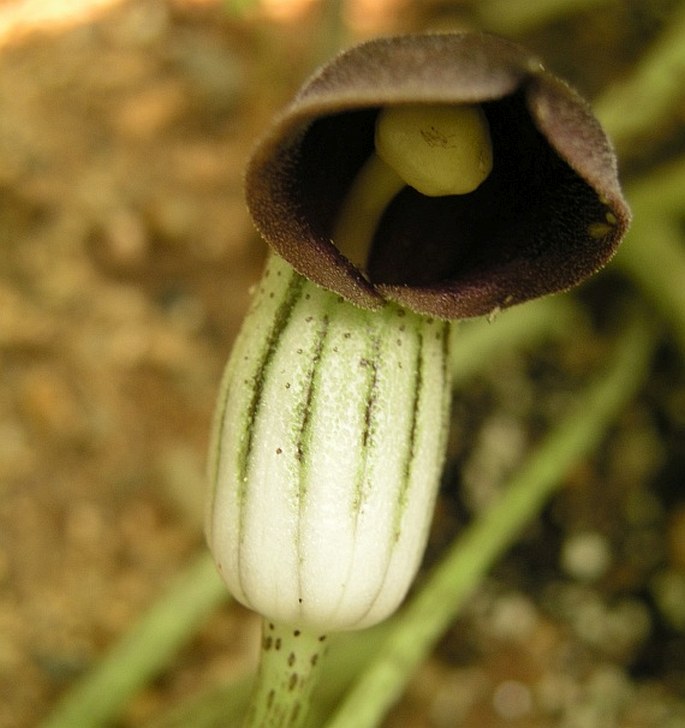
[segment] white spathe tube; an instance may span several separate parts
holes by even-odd
[[[272,255],[226,369],[216,414],[210,471],[212,488],[207,515],[207,539],[222,576],[235,598],[272,621],[329,632],[370,626],[396,611],[417,572],[423,553],[444,458],[450,394],[447,323],[415,315],[389,304],[380,313],[361,310],[302,278],[277,256]]]

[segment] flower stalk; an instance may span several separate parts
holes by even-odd
[[[249,711],[244,722],[244,728],[296,728],[304,724],[308,711],[311,692],[316,683],[321,662],[326,650],[326,636],[318,633],[287,627],[263,619],[261,648],[259,666]]]

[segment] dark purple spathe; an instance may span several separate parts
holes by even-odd
[[[614,152],[585,101],[518,45],[490,35],[467,34],[411,36],[374,40],[351,49],[322,68],[304,87],[262,140],[248,166],[246,186],[248,204],[256,225],[269,244],[301,274],[362,307],[376,308],[389,299],[420,313],[451,319],[480,315],[545,294],[570,288],[601,268],[614,253],[629,224],[630,213],[619,187]],[[358,270],[337,250],[330,239],[340,205],[360,168],[373,151],[375,118],[380,108],[393,103],[481,104],[488,119],[493,146],[494,168],[485,182],[471,194],[428,199],[408,187],[389,205],[375,236],[366,270]]]

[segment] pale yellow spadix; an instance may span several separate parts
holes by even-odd
[[[473,105],[404,105],[384,108],[376,120],[375,142],[376,154],[402,178],[406,184],[427,196],[445,196],[472,192],[486,179],[492,168],[492,148],[487,120],[481,107]]]
[[[384,212],[392,200],[404,187],[409,186],[428,196],[445,196],[473,192],[489,175],[493,162],[492,147],[487,119],[481,107],[476,105],[422,105],[389,106],[380,111],[376,119],[375,136],[375,150],[355,178],[339,212],[337,224],[332,237],[339,250],[357,267],[364,269],[372,242]]]

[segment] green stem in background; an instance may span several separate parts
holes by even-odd
[[[202,553],[175,581],[168,590],[108,654],[105,659],[70,690],[40,728],[96,728],[110,722],[137,690],[166,668],[182,645],[194,635],[200,625],[219,604],[228,600],[228,595],[209,554]]]
[[[671,327],[676,342],[685,358],[685,249],[682,243],[682,233],[674,221],[664,217],[653,216],[646,218],[636,218],[631,234],[624,244],[617,258],[616,262],[644,292],[659,310]]]
[[[648,176],[630,185],[627,190],[627,196],[633,209],[634,219],[628,237],[619,250],[615,262],[643,291],[670,324],[679,346],[685,357],[685,249],[679,220],[685,210],[683,195],[685,188],[685,157],[653,172]]]
[[[254,682],[254,674],[246,669],[246,674],[242,674],[225,683],[211,685],[201,688],[198,692],[165,706],[163,712],[143,724],[145,728],[210,728],[239,726],[246,712],[250,695],[250,689]]]
[[[591,384],[572,412],[543,442],[505,489],[499,503],[470,526],[449,551],[402,613],[395,618],[393,628],[383,649],[362,674],[326,728],[370,728],[377,726],[388,709],[396,702],[419,663],[427,656],[466,600],[496,561],[517,539],[522,530],[537,514],[571,468],[596,447],[604,436],[607,428],[621,410],[634,396],[646,376],[653,346],[652,336],[645,321],[639,318],[623,335],[608,372]]]
[[[326,646],[326,636],[304,630],[274,624],[263,619],[263,627],[259,668],[248,714],[244,723],[244,728],[297,728],[305,723],[308,715],[311,691],[317,681]]]
[[[511,308],[499,313],[494,321],[482,318],[459,322],[452,325],[452,338],[450,362],[452,369],[452,386],[457,390],[465,381],[486,367],[488,362],[494,362],[507,353],[523,347],[536,345],[547,339],[568,337],[570,331],[579,336],[585,323],[581,309],[569,297],[557,296],[537,299],[524,305]]]
[[[595,112],[609,133],[621,156],[628,153],[632,146],[654,136],[654,129],[662,127],[669,117],[677,124],[683,96],[683,68],[685,64],[685,4],[673,12],[663,32],[648,51],[640,59],[631,74],[624,80],[611,85],[593,104]]]
[[[639,179],[630,183],[627,188],[627,194],[635,216],[639,218],[668,215],[681,217],[685,207],[685,196],[682,192],[685,188],[685,156],[680,156],[672,161],[654,169]]]

